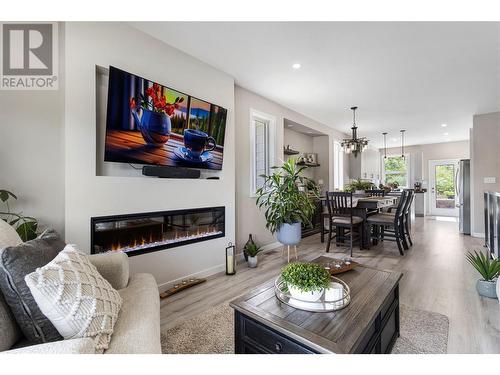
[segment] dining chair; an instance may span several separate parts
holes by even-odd
[[[403,191],[398,205],[394,214],[395,215],[387,214],[377,214],[367,217],[367,224],[369,228],[370,238],[379,241],[383,241],[387,240],[396,242],[397,244],[400,255],[404,255],[404,247],[407,248],[404,244],[406,242],[404,238],[403,219],[407,200],[409,195],[409,191]]]
[[[385,190],[378,190],[374,189],[372,190],[366,190],[365,192],[366,196],[371,197],[375,196],[377,197],[381,197],[385,196]]]
[[[329,252],[332,239],[335,238],[338,246],[342,241],[349,240],[350,255],[352,258],[353,252],[353,244],[356,240],[360,244],[361,242],[363,218],[353,215],[353,201],[351,192],[326,192],[326,201],[328,212],[329,229],[328,234],[328,239],[326,251]],[[358,229],[357,234],[354,229]]]
[[[415,193],[414,189],[403,189],[409,193],[404,204],[403,212],[402,221],[400,228],[402,232],[401,237],[402,235],[402,241],[404,249],[407,250],[410,246],[414,246],[411,237],[411,207],[415,197]],[[389,215],[394,216],[395,212],[382,213],[385,215]],[[391,229],[388,230],[391,231]]]

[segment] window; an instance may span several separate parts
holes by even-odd
[[[340,142],[334,141],[333,155],[334,179],[334,189],[339,189],[339,190],[343,189],[344,182],[343,180],[344,170],[343,165],[344,167],[344,154]]]
[[[274,165],[275,143],[275,119],[273,116],[253,110],[250,110],[250,148],[251,152],[250,159],[251,163],[250,174],[250,196],[253,197],[257,189],[263,186],[264,179],[261,175],[270,173],[270,167]]]
[[[409,186],[409,156],[405,155],[404,157],[400,155],[398,156],[387,156],[387,158],[383,160],[384,180],[385,184],[396,183],[398,187],[405,187],[405,188]]]

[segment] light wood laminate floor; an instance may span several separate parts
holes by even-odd
[[[361,263],[383,269],[397,270],[404,273],[400,286],[400,298],[402,303],[422,309],[437,312],[448,316],[450,323],[448,346],[448,353],[500,353],[500,308],[497,300],[479,297],[475,289],[475,281],[480,277],[466,261],[465,254],[470,249],[482,249],[482,240],[459,234],[457,222],[441,221],[430,218],[416,218],[413,227],[413,237],[414,246],[400,257],[394,242],[386,242],[363,252],[355,248],[354,258]],[[219,274],[210,277],[207,282],[161,301],[161,320],[162,330],[172,327],[181,319],[196,315],[210,307],[230,300],[277,275],[287,261],[280,256],[280,248],[260,255],[258,269],[249,269],[244,262],[238,265],[236,275],[230,276]],[[325,253],[325,244],[320,243],[319,234],[304,239],[299,247],[299,260],[309,260]],[[347,249],[332,246],[329,255],[333,257],[344,257],[347,253]]]

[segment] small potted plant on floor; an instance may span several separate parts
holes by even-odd
[[[295,158],[290,158],[280,167],[272,167],[276,171],[270,176],[263,175],[264,181],[264,185],[256,191],[257,198],[256,203],[259,208],[265,208],[266,227],[274,234],[276,232],[278,241],[284,245],[296,245],[300,242],[301,236],[301,224],[310,225],[312,217],[316,209],[314,199],[319,198],[319,193],[316,185],[314,181],[302,175],[303,171],[308,168],[305,166],[298,166]]]
[[[283,280],[287,285],[287,287],[292,297],[302,301],[314,302],[318,300],[330,285],[330,275],[328,271],[318,264],[312,263],[307,263],[295,262],[289,264],[283,268],[281,275]]]
[[[500,272],[500,260],[496,259],[491,259],[488,253],[474,251],[474,254],[468,251],[467,259],[481,275],[482,279],[477,280],[476,287],[478,293],[482,296],[490,298],[497,298],[496,287],[496,279]]]
[[[246,246],[246,250],[248,257],[248,266],[251,268],[256,268],[258,263],[258,259],[257,256],[262,250],[262,248],[254,243],[251,243]]]

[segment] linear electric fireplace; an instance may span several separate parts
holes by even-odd
[[[121,215],[91,218],[91,253],[96,254],[117,251],[125,252],[128,256],[132,256],[193,243],[208,240],[225,236],[225,207],[203,208]]]

